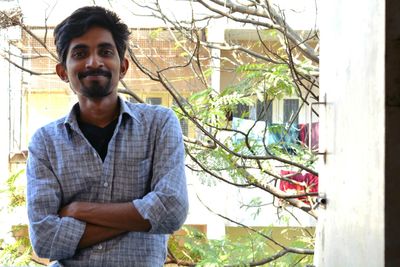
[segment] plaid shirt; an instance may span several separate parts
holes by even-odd
[[[27,166],[27,200],[31,242],[36,253],[42,257],[58,260],[57,264],[63,266],[162,266],[166,257],[166,249],[167,235],[180,228],[186,217],[188,209],[188,203],[184,163],[184,151],[180,124],[173,112],[163,107],[140,104],[134,104],[120,100],[121,111],[115,131],[108,147],[108,152],[104,162],[79,129],[76,116],[76,104],[68,116],[41,128],[33,135],[29,148],[29,154]],[[85,222],[69,217],[59,218],[58,213],[60,208],[74,201],[81,201],[103,203],[116,203],[132,201],[142,217],[149,220],[152,226],[150,232],[129,232],[88,248],[77,250],[77,246],[85,229]]]

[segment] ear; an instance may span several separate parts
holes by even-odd
[[[63,65],[62,63],[58,63],[56,66],[56,72],[58,76],[59,76],[62,81],[63,79],[63,81],[68,83],[69,81],[66,69]]]
[[[119,79],[120,79],[124,78],[125,74],[126,74],[129,67],[129,60],[128,62],[127,58],[124,58],[121,62],[120,70],[120,74]]]

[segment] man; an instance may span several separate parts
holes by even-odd
[[[179,122],[171,110],[162,107],[128,103],[117,97],[117,86],[128,70],[128,62],[125,56],[129,33],[127,26],[121,22],[116,14],[100,7],[85,7],[77,10],[55,28],[54,35],[60,62],[56,67],[57,75],[69,85],[78,98],[78,102],[67,116],[41,128],[33,135],[29,148],[29,156],[27,166],[27,200],[31,242],[36,253],[41,257],[57,260],[56,265],[67,266],[162,266],[166,257],[166,235],[180,228],[186,218],[188,207],[186,180],[184,172],[184,150]]]

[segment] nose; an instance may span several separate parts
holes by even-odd
[[[104,65],[103,61],[101,57],[95,54],[91,55],[92,56],[87,57],[86,64],[86,68],[92,69],[92,68],[94,69],[103,67]]]

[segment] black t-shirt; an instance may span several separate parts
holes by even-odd
[[[110,141],[113,135],[116,126],[118,121],[118,117],[109,124],[103,128],[95,126],[91,124],[85,123],[79,120],[78,121],[79,126],[82,132],[89,142],[95,149],[102,159],[104,161],[107,154],[109,141]]]

